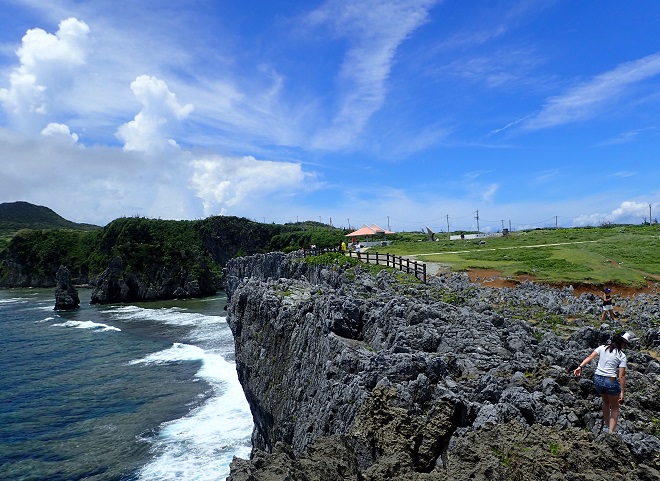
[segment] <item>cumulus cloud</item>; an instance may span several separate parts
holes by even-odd
[[[177,145],[175,140],[170,137],[177,122],[184,119],[195,109],[192,104],[181,105],[177,100],[176,95],[170,91],[166,83],[158,78],[144,75],[138,77],[132,82],[130,87],[136,98],[142,105],[142,110],[135,116],[133,120],[119,127],[117,137],[124,141],[124,149],[128,151],[138,151],[148,153],[158,152]]]
[[[267,195],[292,193],[300,190],[310,174],[304,173],[299,163],[258,160],[251,156],[237,158],[214,155],[192,160],[193,174],[191,180],[191,185],[203,202],[206,216],[226,212],[228,208],[234,207],[246,202],[253,202],[257,199]]]
[[[58,31],[53,35],[39,28],[28,30],[22,40],[22,44],[16,52],[20,64],[12,70],[9,77],[9,87],[0,89],[0,101],[17,128],[26,133],[37,133],[54,114],[52,104],[58,102],[58,97],[69,90],[73,82],[75,73],[79,67],[85,63],[88,50],[90,28],[85,23],[74,18],[69,18],[60,22]]]
[[[76,143],[79,138],[77,134],[71,132],[68,126],[64,124],[54,123],[49,123],[41,132],[42,135],[57,138],[59,138],[72,143]]]
[[[638,224],[645,220],[649,221],[649,203],[630,201],[623,201],[620,206],[609,213],[584,214],[573,219],[573,226],[591,226],[600,225],[606,223],[627,223]],[[658,208],[658,204],[651,205],[651,214],[655,216],[652,212]]]

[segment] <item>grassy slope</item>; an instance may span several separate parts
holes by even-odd
[[[404,236],[393,245],[378,250],[394,254],[413,256],[422,261],[443,263],[456,271],[474,269],[494,269],[506,276],[530,275],[542,282],[555,283],[581,283],[599,285],[610,283],[634,287],[646,285],[647,278],[660,280],[660,229],[657,225],[649,226],[624,226],[592,228],[555,229],[514,232],[505,237],[486,238],[484,244],[477,240],[449,241],[444,235],[437,242],[428,242],[427,237],[420,234]]]
[[[93,225],[76,223],[65,219],[47,207],[39,206],[22,201],[7,203],[0,203],[0,252],[6,247],[13,236],[19,231],[23,229],[61,229],[84,230],[95,230],[101,227]]]

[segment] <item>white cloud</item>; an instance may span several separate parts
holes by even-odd
[[[372,114],[382,107],[387,91],[387,83],[393,64],[397,49],[413,31],[425,22],[430,8],[435,4],[436,0],[403,0],[384,2],[373,0],[358,2],[343,0],[331,0],[308,16],[310,26],[330,24],[339,37],[347,38],[350,46],[344,58],[340,76],[343,92],[338,111],[334,118],[332,127],[317,135],[313,143],[316,147],[328,149],[342,148],[351,144],[363,129]]]
[[[48,120],[53,118],[52,104],[59,101],[58,96],[64,95],[71,88],[76,70],[85,63],[87,57],[89,28],[85,23],[73,18],[69,18],[60,22],[58,31],[53,35],[39,28],[28,30],[22,40],[22,44],[16,51],[20,64],[11,71],[9,78],[10,87],[0,89],[0,101],[19,130],[30,133],[38,132]]]
[[[606,106],[618,100],[633,85],[660,74],[660,52],[635,61],[625,63],[610,71],[596,77],[592,80],[572,88],[563,94],[549,99],[544,106],[539,114],[531,118],[525,123],[524,128],[531,130],[541,129],[578,121],[590,119],[596,115]]]
[[[165,82],[157,78],[143,75],[136,78],[131,84],[131,89],[137,99],[142,105],[142,110],[135,116],[133,120],[119,127],[117,135],[124,143],[124,149],[128,151],[157,152],[176,145],[175,141],[168,137],[173,129],[173,122],[185,119],[194,109],[192,104],[180,105],[175,94],[171,92]]]
[[[621,145],[629,143],[641,141],[641,134],[644,134],[646,132],[656,130],[652,127],[647,128],[637,129],[623,132],[616,136],[610,139],[603,141],[596,145],[599,147],[605,147],[615,145]]]
[[[550,170],[539,171],[536,175],[534,179],[535,181],[540,183],[544,183],[556,180],[561,174],[560,169],[548,169]]]
[[[639,172],[631,171],[616,171],[618,172],[614,172],[610,175],[613,177],[620,178],[625,178],[632,177],[639,174],[637,173]]]
[[[485,186],[484,187],[482,193],[482,199],[487,202],[492,202],[494,197],[497,192],[499,188],[498,184],[492,183],[494,184],[489,184]]]
[[[584,214],[573,219],[573,226],[595,226],[607,223],[627,223],[638,224],[645,220],[648,221],[649,213],[649,203],[630,201],[623,201],[620,206],[609,213]],[[658,204],[651,206],[651,215],[656,216],[652,212],[658,208]]]
[[[50,131],[55,135],[33,136],[24,136],[0,127],[0,156],[3,160],[0,178],[0,202],[22,200],[49,207],[70,220],[93,223],[102,225],[121,216],[141,215],[154,218],[177,219],[202,218],[202,204],[188,184],[190,173],[182,153],[175,151],[158,158],[169,165],[166,169],[149,162],[142,153],[124,151],[115,147],[88,146],[82,150],[79,144],[68,141],[61,141],[66,131],[65,127],[51,126]]]
[[[49,123],[41,132],[42,135],[60,138],[72,143],[76,143],[79,138],[77,134],[71,132],[68,126],[64,124],[54,123]]]
[[[244,203],[255,203],[257,199],[270,195],[284,195],[297,192],[304,188],[304,182],[310,178],[310,174],[303,172],[300,164],[296,163],[258,160],[251,156],[238,158],[213,155],[192,160],[193,174],[191,180],[191,186],[202,200],[204,205],[205,215],[210,215],[227,212],[228,208],[232,208]]]

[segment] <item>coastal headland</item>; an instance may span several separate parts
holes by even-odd
[[[660,337],[660,303],[657,293],[618,298],[619,319],[601,324],[598,296],[531,282],[496,288],[472,282],[467,273],[447,273],[432,277],[427,285],[388,269],[375,274],[365,266],[315,265],[289,254],[276,253],[232,259],[224,269],[223,281],[228,297],[228,322],[234,335],[237,371],[255,422],[251,460],[234,459],[229,481],[266,480],[475,480],[660,480],[660,364],[656,358]],[[637,340],[629,347],[626,398],[616,433],[603,433],[600,402],[592,387],[593,366],[578,379],[571,372],[593,348],[608,341],[614,332],[631,331]]]

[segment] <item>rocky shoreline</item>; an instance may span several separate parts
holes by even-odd
[[[255,421],[251,460],[234,459],[229,481],[266,480],[513,480],[660,480],[660,363],[653,357],[660,342],[660,301],[657,295],[645,294],[617,301],[623,317],[613,323],[601,325],[598,298],[592,294],[575,295],[570,288],[556,289],[532,283],[497,289],[471,283],[466,273],[435,276],[426,286],[387,270],[374,275],[365,267],[318,266],[305,263],[293,256],[276,253],[230,260],[222,279],[228,296],[228,322],[234,334],[238,375]],[[629,360],[627,391],[617,434],[601,434],[600,398],[594,395],[591,379],[593,366],[577,379],[571,372],[587,354],[618,330],[631,330],[639,338],[627,352]]]

